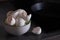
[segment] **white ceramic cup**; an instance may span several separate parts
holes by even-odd
[[[27,32],[29,31],[31,24],[31,23],[30,21],[27,25],[18,27],[12,27],[7,25],[5,26],[5,30],[9,33],[15,35],[22,35]]]

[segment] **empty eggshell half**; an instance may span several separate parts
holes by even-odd
[[[8,16],[6,20],[6,23],[10,25],[14,25],[15,24],[15,20],[12,16]]]
[[[13,11],[10,11],[7,13],[7,17],[12,15]]]

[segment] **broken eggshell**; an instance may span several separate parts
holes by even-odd
[[[42,30],[40,27],[35,27],[34,29],[33,27],[32,33],[37,34],[41,34]]]
[[[12,16],[8,16],[5,22],[9,25],[14,25],[15,24],[15,20]]]
[[[32,15],[30,13],[27,17],[27,21],[30,21]]]
[[[15,24],[15,20],[12,16],[12,19],[10,25],[14,25]]]
[[[19,21],[19,26],[24,26],[25,24],[25,20],[22,18],[20,18]]]
[[[7,13],[7,17],[12,15],[13,11],[10,11]]]
[[[16,17],[14,18],[19,17],[25,18],[27,16],[27,12],[26,11],[22,9],[19,9],[14,12],[13,13],[13,17]]]

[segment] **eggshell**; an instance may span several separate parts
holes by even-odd
[[[27,21],[30,21],[32,15],[30,13],[27,17]]]
[[[7,13],[7,17],[12,15],[13,11],[10,11]]]
[[[15,20],[12,16],[8,16],[6,20],[6,23],[10,25],[14,25],[15,24]]]
[[[25,24],[25,20],[22,18],[19,19],[19,24],[20,26],[24,26]]]
[[[35,27],[34,29],[33,27],[32,33],[37,34],[41,34],[42,30],[40,27]]]
[[[12,16],[12,19],[10,25],[14,25],[15,24],[15,20]]]

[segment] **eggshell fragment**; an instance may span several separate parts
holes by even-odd
[[[12,19],[10,25],[14,25],[15,24],[15,20],[12,16]]]
[[[33,27],[32,33],[37,34],[41,34],[42,30],[40,27],[35,27],[34,29]]]
[[[24,19],[25,21],[27,18],[27,12],[25,10],[21,9],[17,11],[19,11],[19,12],[18,16]]]
[[[19,21],[19,26],[24,26],[25,24],[25,20],[22,18],[20,18]]]
[[[27,21],[30,21],[32,15],[30,13],[27,17]]]
[[[12,16],[8,16],[6,20],[6,23],[10,25],[14,25],[15,24],[15,20]]]
[[[13,12],[13,16],[14,18],[19,17],[20,17],[26,20],[27,14],[27,12],[23,9],[19,9]]]
[[[10,11],[7,13],[7,17],[12,15],[13,11]]]

